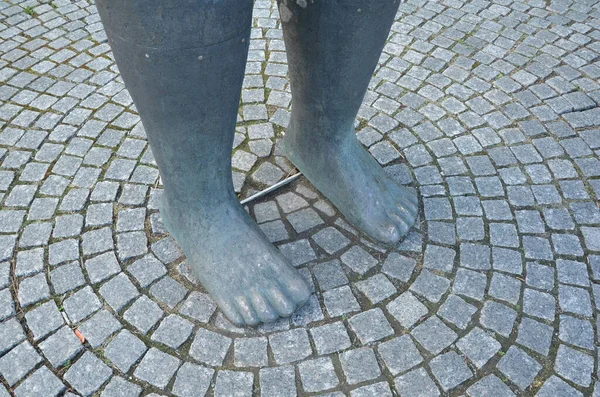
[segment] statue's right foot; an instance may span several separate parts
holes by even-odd
[[[289,316],[311,296],[306,282],[299,273],[270,242],[254,221],[237,202],[223,203],[215,208],[195,210],[188,207],[175,209],[165,201],[161,209],[161,214],[166,228],[179,243],[196,275],[228,319],[237,325],[253,325]]]

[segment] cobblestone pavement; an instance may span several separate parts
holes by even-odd
[[[0,396],[100,395],[104,397],[149,395],[284,396],[303,394],[366,396],[599,396],[597,346],[600,297],[600,106],[600,2],[593,0],[409,1],[402,5],[357,121],[358,138],[395,178],[418,189],[421,199],[420,225],[397,247],[387,250],[360,237],[318,192],[302,180],[251,206],[250,211],[267,235],[313,284],[316,293],[309,305],[289,319],[255,329],[238,329],[228,323],[193,278],[175,242],[164,232],[156,204],[160,191],[158,173],[131,100],[120,79],[93,3],[86,1],[0,1]],[[276,7],[270,0],[258,0],[233,156],[235,187],[244,197],[285,177],[292,169],[276,144],[287,122],[290,99],[286,61]]]

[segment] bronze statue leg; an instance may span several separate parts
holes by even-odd
[[[248,48],[253,1],[247,0],[98,0],[97,5],[120,71],[144,124],[164,185],[164,197],[161,213],[167,228],[180,244],[203,285],[229,319],[237,324],[255,324],[289,315],[310,296],[309,290],[303,278],[270,242],[238,202],[234,192],[231,173],[231,150]]]
[[[357,140],[354,129],[354,121],[385,43],[399,5],[399,0],[278,0],[287,52],[292,93],[292,117],[283,142],[287,155],[315,187],[321,191],[342,213],[353,224],[375,240],[390,244],[395,243],[406,234],[415,221],[417,213],[417,198],[390,178]]]

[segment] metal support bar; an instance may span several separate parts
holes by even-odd
[[[282,187],[287,185],[300,177],[303,174],[299,172],[269,187],[245,199],[240,202],[240,204],[245,205],[262,197]]]

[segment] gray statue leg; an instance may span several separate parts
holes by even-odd
[[[202,283],[229,319],[237,324],[255,324],[291,314],[296,307],[309,299],[309,290],[302,277],[270,242],[238,202],[233,187],[231,172],[231,150],[247,54],[253,1],[246,0],[98,0],[97,5],[119,68],[144,124],[164,185],[164,198],[161,213],[167,228],[180,244]]]
[[[415,221],[418,203],[415,195],[393,181],[355,138],[354,121],[390,30],[399,4],[399,0],[278,0],[287,52],[292,93],[292,117],[284,139],[284,148],[289,158],[318,189],[339,209],[350,222],[374,239],[384,243],[395,243],[406,234]]]

